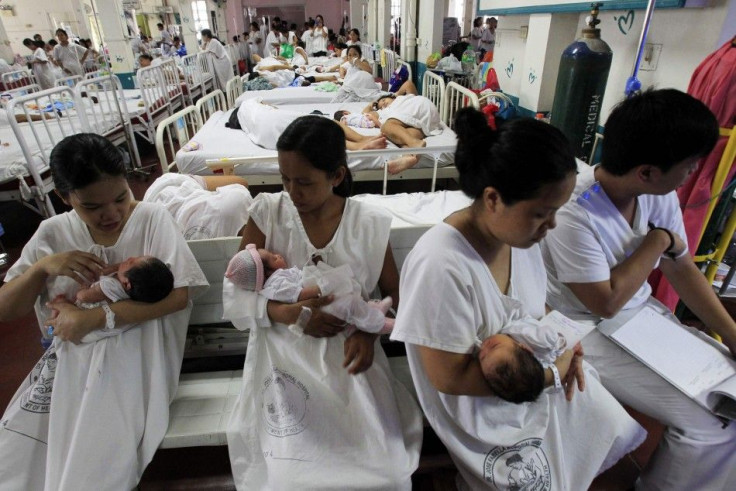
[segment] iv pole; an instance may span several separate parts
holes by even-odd
[[[626,98],[629,98],[641,91],[641,83],[637,77],[649,28],[652,16],[655,6],[657,0],[649,0],[639,41],[637,55],[633,66],[632,75],[627,80],[625,90],[625,94]]]

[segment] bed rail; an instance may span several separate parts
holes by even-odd
[[[20,70],[3,73],[1,79],[6,90],[15,89],[34,84],[37,84],[34,75],[26,69],[22,69]]]
[[[164,119],[158,124],[155,137],[155,145],[163,174],[169,172],[176,164],[175,159],[176,153],[181,147],[190,141],[193,136],[203,125],[198,108],[195,106],[187,106],[187,107]]]
[[[186,91],[185,98],[188,105],[193,105],[195,99],[205,95],[205,75],[198,60],[198,53],[192,53],[181,58],[181,67],[184,77],[184,81],[186,85]]]
[[[243,92],[243,78],[248,79],[248,74],[241,76],[234,76],[227,82],[226,87],[226,100],[228,108],[233,108],[236,100]]]
[[[85,80],[78,82],[75,88],[75,101],[78,112],[83,125],[88,131],[100,134],[116,145],[127,144],[133,163],[133,168],[141,169],[141,161],[135,140],[130,117],[127,108],[121,83],[116,75],[107,75],[102,77]]]
[[[428,70],[423,75],[421,94],[432,102],[437,108],[440,114],[440,118],[444,121],[443,115],[446,86],[444,79],[440,76]]]
[[[443,108],[441,115],[443,122],[453,129],[454,125],[454,119],[458,110],[462,108],[471,106],[477,108],[480,106],[478,96],[470,90],[454,82],[449,82],[446,87],[445,94],[445,98]]]
[[[196,104],[196,108],[200,115],[201,122],[206,122],[216,111],[227,111],[227,103],[224,94],[218,89],[213,92],[201,98]]]
[[[171,106],[171,112],[175,112],[184,107],[185,103],[183,92],[183,84],[185,84],[185,78],[183,73],[171,57],[160,64],[162,77],[167,88]]]
[[[64,86],[31,93],[9,100],[6,108],[11,127],[22,151],[27,172],[32,177],[32,183],[29,187],[23,178],[19,178],[21,190],[22,203],[39,214],[48,217],[56,214],[48,194],[54,187],[50,176],[43,178],[41,174],[48,170],[48,165],[53,147],[64,138],[83,131],[81,120],[73,116],[74,94],[69,87]],[[63,108],[46,112],[41,109],[59,107]],[[29,122],[19,122],[16,116],[26,119]],[[31,121],[42,115],[42,120]]]
[[[63,77],[55,79],[55,86],[59,87],[60,86],[67,86],[73,88],[84,78],[80,75],[73,75],[69,76]]]
[[[197,61],[199,64],[203,78],[203,95],[210,92],[215,89],[214,73],[214,69],[211,61],[204,51],[197,53]]]
[[[395,148],[368,150],[348,151],[348,160],[364,157],[380,157],[384,159],[384,169],[353,171],[354,181],[369,181],[382,180],[383,184],[382,194],[387,194],[387,184],[389,180],[431,179],[431,191],[435,191],[437,178],[457,178],[457,171],[454,166],[440,167],[439,162],[442,154],[455,152],[455,145],[415,148]],[[261,156],[217,159],[208,159],[206,163],[207,167],[214,171],[222,170],[226,175],[234,174],[234,168],[238,166],[256,163],[278,163],[278,154],[274,154],[265,156]],[[400,174],[393,175],[388,173],[388,168],[385,164],[391,158],[403,155],[408,153],[423,156],[427,156],[433,159],[433,166],[429,168],[414,168],[406,170]],[[259,175],[245,175],[251,185],[262,185],[281,184],[281,176],[277,174]]]

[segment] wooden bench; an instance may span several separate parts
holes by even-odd
[[[166,449],[205,446],[219,446],[227,444],[225,431],[242,384],[242,369],[181,374],[177,392],[171,404],[169,427],[160,448]],[[237,252],[240,241],[240,237],[191,241],[187,242],[211,286],[205,294],[195,300],[190,322],[185,353],[185,359],[245,354],[249,333],[236,330],[231,323],[222,320],[222,279],[230,258]],[[415,243],[430,226],[392,228],[390,239],[395,259],[399,268]],[[416,398],[416,394],[412,380],[406,356],[389,356],[389,363],[395,375]]]

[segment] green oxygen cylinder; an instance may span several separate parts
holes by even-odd
[[[561,58],[550,122],[562,131],[571,142],[576,156],[582,160],[588,162],[596,134],[605,89],[612,59],[612,52],[608,44],[600,39],[600,29],[594,27],[601,22],[597,19],[598,11],[598,4],[593,4],[591,14],[587,20],[589,27],[582,30],[582,36],[565,49]]]

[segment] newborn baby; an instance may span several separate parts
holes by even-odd
[[[373,128],[381,126],[378,118],[374,112],[370,113],[360,113],[356,114],[345,110],[339,110],[334,113],[334,119],[340,123],[349,126],[361,128]]]
[[[504,400],[514,403],[530,402],[535,401],[544,388],[544,369],[552,364],[567,348],[567,342],[563,335],[531,318],[526,318],[511,323],[503,328],[501,332],[490,336],[480,343],[478,357],[484,377],[496,395]]]
[[[173,275],[167,265],[155,257],[149,256],[142,256],[138,257],[131,257],[121,263],[109,266],[103,270],[103,274],[98,281],[85,288],[80,289],[75,296],[77,305],[85,307],[104,301],[115,302],[126,299],[130,299],[143,302],[154,303],[164,299],[173,290],[174,280]]]
[[[335,299],[321,309],[343,320],[348,324],[367,332],[381,334],[389,333],[393,329],[394,319],[384,317],[392,304],[392,300],[389,296],[378,302],[365,302],[360,293],[360,288],[355,280],[349,266],[345,265],[334,268],[321,261],[316,265],[308,265],[301,269],[297,267],[289,268],[282,256],[265,249],[259,249],[253,244],[248,244],[245,249],[237,253],[231,260],[224,275],[236,286],[243,289],[257,292],[270,300],[288,303],[293,303],[333,293]]]

